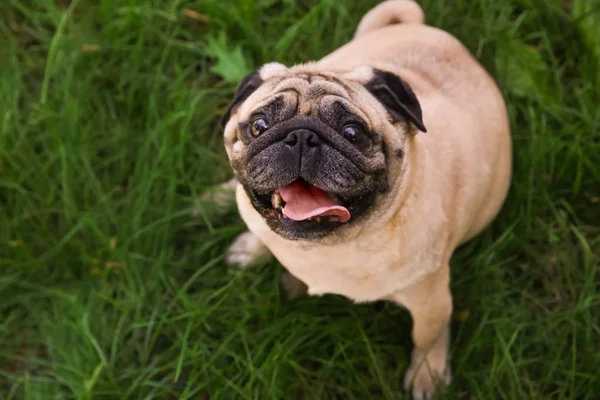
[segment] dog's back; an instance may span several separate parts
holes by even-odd
[[[421,102],[427,133],[414,138],[435,162],[427,176],[440,176],[439,182],[431,182],[432,186],[440,189],[444,194],[455,193],[455,198],[447,197],[447,212],[455,227],[453,244],[464,243],[482,231],[497,214],[506,196],[510,182],[512,158],[508,117],[503,98],[493,79],[460,41],[445,31],[424,24],[425,19],[421,7],[412,0],[387,0],[375,7],[362,18],[352,40],[318,62],[325,67],[347,69],[368,65],[394,72],[408,82]],[[459,191],[445,186],[451,184],[467,188]]]

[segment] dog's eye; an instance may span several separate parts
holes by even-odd
[[[352,124],[348,125],[346,125],[343,129],[343,134],[346,139],[350,142],[352,143],[356,142],[357,139],[360,132],[360,128],[356,125]]]
[[[260,135],[266,131],[269,127],[269,124],[267,120],[259,117],[259,118],[254,119],[251,126],[251,131],[252,135],[256,137]]]

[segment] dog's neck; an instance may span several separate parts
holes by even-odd
[[[370,230],[378,230],[385,225],[392,219],[401,219],[400,215],[405,205],[410,199],[413,193],[414,183],[420,169],[421,160],[422,156],[417,141],[413,135],[409,135],[403,147],[401,157],[396,157],[396,159],[389,164],[390,187],[388,196],[385,196],[375,207],[376,218],[372,218],[367,229]]]

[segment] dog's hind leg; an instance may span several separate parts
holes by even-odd
[[[226,251],[226,261],[228,265],[244,268],[262,265],[272,260],[273,256],[269,250],[260,240],[256,235],[249,231],[247,231],[235,237],[236,238]]]
[[[230,180],[211,188],[201,195],[199,199],[200,205],[203,207],[208,205],[210,209],[211,214],[218,217],[227,214],[233,207],[236,201],[235,198],[235,194],[237,183],[237,179],[233,178]],[[194,210],[194,215],[198,215],[201,211],[199,209]]]
[[[250,232],[246,231],[237,236],[226,251],[225,260],[228,265],[235,266],[243,268],[260,265],[270,261],[273,257],[268,249],[260,240],[257,236]],[[232,210],[236,203],[236,190],[238,183],[234,177],[233,179],[213,187],[201,195],[199,199],[201,206],[207,206],[205,210],[210,210],[209,217],[219,217],[223,216]],[[197,209],[196,213],[202,212]]]

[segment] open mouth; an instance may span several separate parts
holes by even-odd
[[[342,205],[340,199],[333,194],[329,194],[321,189],[302,180],[297,180],[271,193],[270,204],[277,213],[280,219],[296,221],[297,222],[308,221],[320,223],[323,222],[331,222],[344,223],[351,219],[350,211]]]
[[[270,228],[275,232],[288,239],[293,240],[307,239],[311,240],[324,237],[353,222],[359,221],[374,203],[378,192],[374,190],[353,196],[346,196],[335,193],[328,192],[300,178],[275,190],[260,193],[246,186],[244,186],[255,208],[262,216]]]

